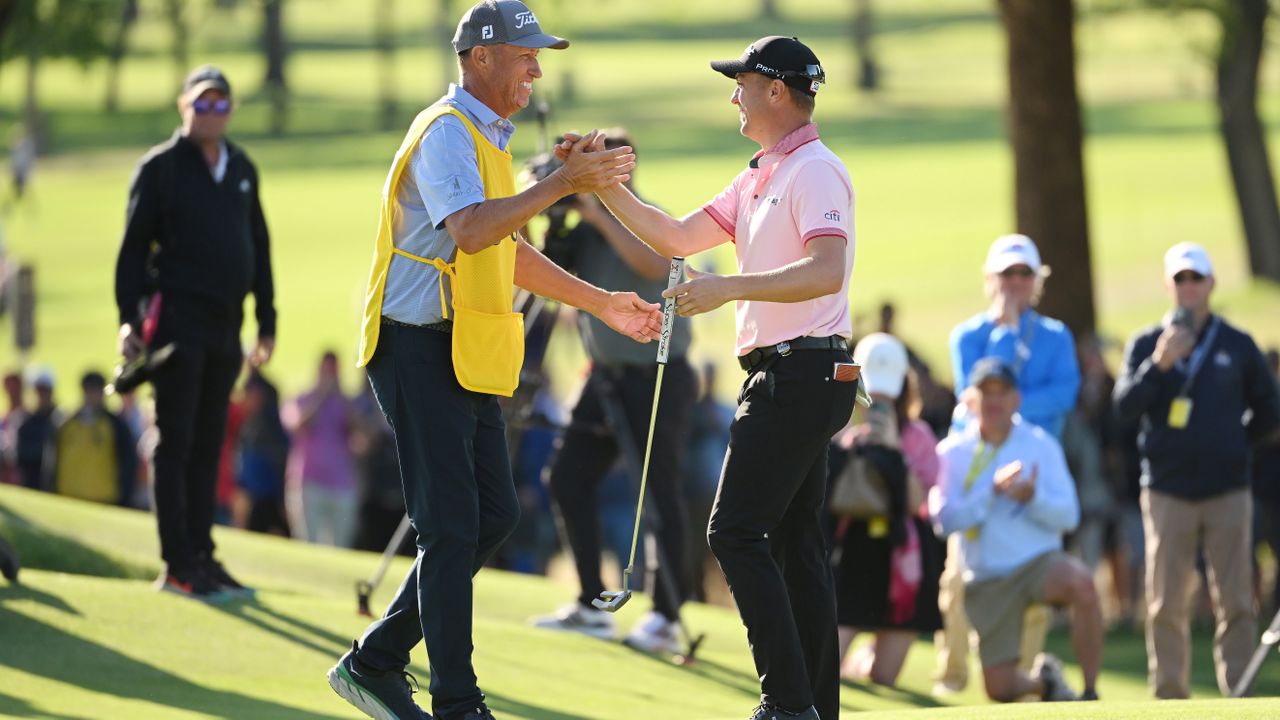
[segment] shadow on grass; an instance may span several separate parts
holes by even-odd
[[[80,612],[60,597],[25,584],[11,584],[0,587],[0,606],[7,602],[20,601],[31,601],[74,616],[81,616]]]
[[[341,636],[323,628],[273,609],[255,598],[232,601],[224,604],[210,604],[209,607],[246,622],[264,631],[275,635],[286,641],[306,648],[327,657],[331,656],[335,660],[349,649],[351,638]]]
[[[4,507],[0,507],[0,529],[17,551],[25,568],[99,577],[129,579],[148,579],[155,574],[152,569],[105,553],[78,540],[60,534]]]
[[[681,666],[683,670],[730,689],[738,691],[757,702],[760,694],[760,688],[753,678],[746,676],[741,672],[702,657],[695,657],[695,663]],[[634,656],[647,659],[668,666],[673,664],[667,655],[646,652],[624,645],[633,651]]]
[[[270,720],[304,720],[310,718],[338,720],[344,717],[295,708],[229,691],[207,688],[164,670],[132,658],[20,613],[6,612],[4,620],[4,641],[0,646],[0,664],[28,673],[94,692],[223,717]],[[8,699],[0,695],[0,709],[4,709]]]
[[[11,696],[0,693],[0,713],[5,717],[32,718],[40,718],[46,720],[90,720],[84,717],[51,713],[47,711],[38,709],[24,699]]]

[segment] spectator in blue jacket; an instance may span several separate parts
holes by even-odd
[[[1138,332],[1128,343],[1123,373],[1112,395],[1122,420],[1138,420],[1146,565],[1148,678],[1151,691],[1159,698],[1186,698],[1189,693],[1189,596],[1186,591],[1194,573],[1198,546],[1203,548],[1216,616],[1214,655],[1219,689],[1227,696],[1238,683],[1253,652],[1256,620],[1252,594],[1250,461],[1252,447],[1274,439],[1280,424],[1280,398],[1264,358],[1250,336],[1211,312],[1209,300],[1216,283],[1211,260],[1202,246],[1179,242],[1165,256],[1165,282],[1175,306],[1161,324]]]
[[[989,309],[957,325],[952,332],[949,343],[957,398],[971,385],[973,368],[980,359],[994,356],[1010,367],[1016,377],[1021,398],[1020,415],[1024,421],[1039,427],[1060,441],[1066,415],[1075,407],[1080,381],[1074,338],[1063,322],[1042,316],[1034,310],[1049,272],[1031,238],[1017,233],[998,237],[989,249],[983,268]],[[944,620],[944,631],[935,637],[940,659],[935,694],[947,694],[960,690],[967,684],[968,624],[963,607],[964,585],[961,579],[964,571],[956,541],[949,542],[939,601]],[[1042,648],[1048,625],[1048,612],[1038,604],[1029,610],[1023,627],[1022,670],[1029,671],[1031,661]],[[972,421],[972,413],[960,402],[953,413],[953,432],[963,432]]]
[[[950,348],[957,396],[968,385],[973,365],[983,357],[998,357],[1015,370],[1023,400],[1020,412],[1023,419],[1060,438],[1066,414],[1074,408],[1080,383],[1074,340],[1068,328],[1060,321],[1040,315],[1034,310],[1050,268],[1043,265],[1035,243],[1027,236],[1014,234],[1000,237],[991,246],[984,265],[986,293],[990,302],[988,309],[959,324],[951,333]],[[960,404],[954,429],[961,430],[968,421],[968,415]]]

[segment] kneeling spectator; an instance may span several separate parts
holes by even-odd
[[[1049,654],[1038,655],[1029,675],[1018,668],[1021,628],[1026,607],[1038,602],[1073,609],[1072,640],[1084,677],[1083,699],[1097,699],[1095,684],[1101,661],[1102,627],[1100,607],[1091,576],[1079,562],[1062,552],[1062,536],[1077,526],[1080,512],[1073,483],[1058,442],[1039,428],[1024,422],[1017,413],[1021,400],[1013,370],[997,358],[985,358],[975,365],[963,398],[976,422],[939,444],[939,482],[930,495],[930,512],[941,534],[962,533],[961,546],[965,568],[965,610],[979,637],[979,650],[987,696],[996,701],[1011,702],[1033,693],[1045,700],[1073,700],[1078,698],[1063,679],[1060,662]]]

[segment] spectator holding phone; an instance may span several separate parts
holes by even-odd
[[[1145,532],[1148,674],[1150,688],[1157,698],[1184,698],[1189,696],[1189,595],[1186,591],[1195,567],[1197,548],[1203,546],[1216,612],[1214,655],[1219,687],[1224,696],[1237,684],[1252,653],[1256,621],[1252,595],[1250,462],[1251,446],[1273,437],[1280,428],[1280,400],[1265,361],[1251,337],[1211,312],[1210,297],[1216,285],[1212,262],[1202,246],[1179,242],[1164,257],[1165,283],[1175,306],[1161,324],[1138,332],[1128,343],[1123,373],[1113,395],[1121,419],[1140,423],[1139,448],[1142,457],[1141,502]]]

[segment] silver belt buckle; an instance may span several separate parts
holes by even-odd
[[[784,357],[788,356],[792,353],[791,347],[789,342],[785,341],[776,345],[777,352]]]

